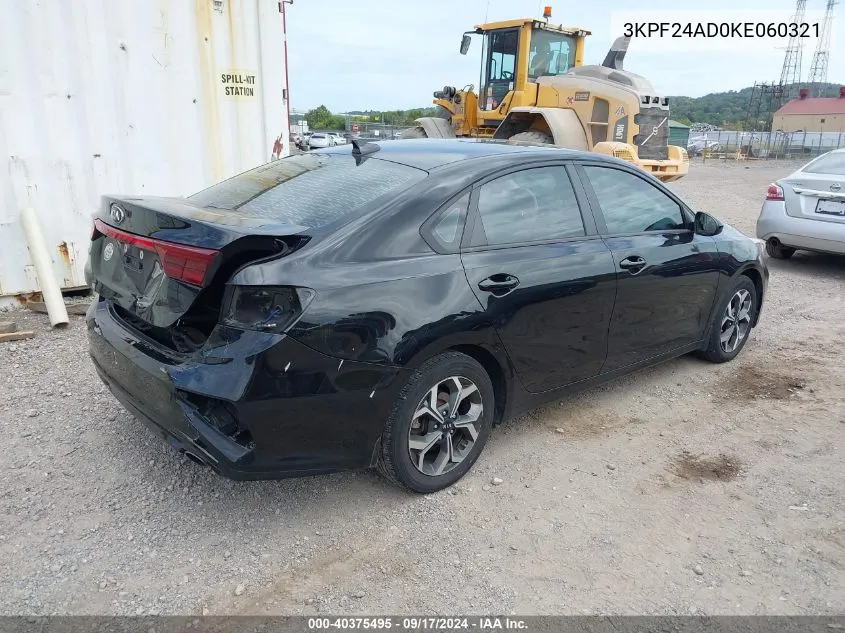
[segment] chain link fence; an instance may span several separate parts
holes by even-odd
[[[812,157],[842,147],[845,142],[845,132],[797,132],[787,133],[775,131],[770,132],[709,131],[698,133],[694,132],[690,134],[687,149],[692,156],[700,156],[704,158],[747,158],[774,159]]]
[[[380,140],[387,140],[399,138],[403,132],[412,128],[412,126],[400,126],[375,122],[362,122],[348,121],[346,124],[346,132],[359,137],[367,139],[376,138]]]

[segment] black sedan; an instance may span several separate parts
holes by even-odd
[[[235,479],[277,478],[375,466],[391,480],[418,492],[436,491],[458,481],[478,458],[494,424],[565,394],[692,351],[713,362],[730,361],[741,351],[759,317],[769,275],[758,243],[712,217],[692,210],[661,183],[628,163],[591,153],[463,140],[411,140],[355,144],[274,161],[186,198],[105,197],[93,230],[87,274],[98,297],[87,315],[91,357],[104,382],[123,405],[189,457]]]

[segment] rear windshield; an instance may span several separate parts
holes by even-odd
[[[370,158],[356,165],[355,157],[345,154],[308,154],[299,154],[269,163],[229,179],[193,195],[187,198],[199,206],[236,211],[239,215],[277,220],[312,228],[318,228],[352,216],[366,205],[383,196],[397,193],[426,177],[426,172],[409,166]]]
[[[803,169],[804,172],[811,173],[838,175],[845,175],[845,152],[836,152],[821,157]]]

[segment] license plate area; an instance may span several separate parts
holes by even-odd
[[[140,274],[144,270],[145,258],[147,256],[147,264],[150,261],[152,253],[146,252],[142,249],[136,246],[123,243],[123,266],[127,269]]]
[[[101,257],[95,263],[95,271],[102,281],[113,288],[120,289],[133,293],[137,292],[144,293],[150,281],[160,270],[157,253],[126,242],[117,238],[105,237]]]
[[[819,214],[837,216],[845,216],[845,201],[827,200],[822,199],[817,202],[816,213]]]

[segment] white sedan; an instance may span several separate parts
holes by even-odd
[[[838,149],[819,156],[790,175],[771,184],[757,222],[756,236],[766,242],[766,251],[772,258],[787,259],[798,250],[825,252],[845,255],[845,149]]]
[[[310,136],[309,143],[310,148],[323,148],[335,146],[335,143],[331,135],[327,133],[314,133]]]

